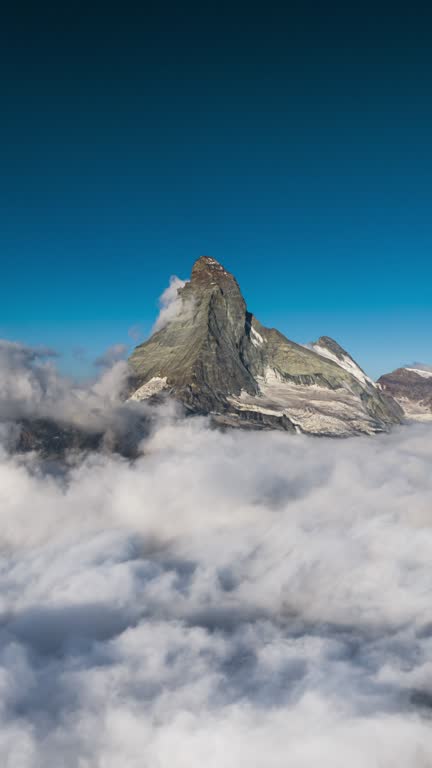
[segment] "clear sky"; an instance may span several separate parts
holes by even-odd
[[[157,300],[172,273],[187,278],[193,261],[201,254],[213,255],[237,276],[249,307],[263,324],[275,326],[295,341],[306,342],[325,334],[335,337],[374,376],[414,360],[432,363],[431,253],[432,89],[432,11],[413,2],[400,11],[399,3],[377,13],[370,4],[269,3],[257,7],[251,4],[124,3],[115,8],[78,3],[3,17],[1,26],[0,217],[1,300],[0,336],[54,347],[62,353],[64,369],[81,374],[90,369],[90,361],[113,343],[133,344],[127,330],[136,325],[143,340],[157,315]]]

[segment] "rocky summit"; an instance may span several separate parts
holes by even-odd
[[[380,377],[377,382],[383,392],[390,395],[399,403],[408,419],[419,421],[432,421],[432,368],[416,363],[411,366],[403,367]]]
[[[194,264],[189,282],[179,289],[166,324],[135,349],[129,360],[131,371],[131,387],[130,396],[132,400],[152,400],[167,396],[175,398],[191,413],[211,415],[214,422],[221,425],[260,428],[273,428],[316,435],[344,436],[382,432],[403,419],[403,411],[394,399],[374,383],[348,354],[333,340],[324,336],[306,347],[289,340],[276,329],[264,327],[247,308],[235,277],[213,258],[202,255]]]

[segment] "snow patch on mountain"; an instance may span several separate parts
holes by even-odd
[[[316,384],[310,385],[300,385],[283,379],[275,369],[268,367],[263,378],[257,378],[261,393],[256,397],[243,390],[239,396],[231,396],[227,399],[239,411],[251,411],[273,416],[289,418],[297,431],[318,435],[330,435],[345,436],[355,433],[373,434],[382,431],[376,421],[365,413],[360,398],[348,389],[329,390]]]
[[[326,348],[318,344],[312,344],[311,349],[321,356],[331,360],[337,364],[352,375],[364,385],[369,385],[376,387],[375,382],[363,372],[361,368],[347,355],[345,355],[341,358],[336,355]]]
[[[140,387],[130,396],[129,401],[140,401],[148,399],[154,395],[155,395],[167,388],[167,377],[156,377],[158,376],[152,378],[146,383]]]
[[[261,347],[264,342],[264,340],[262,336],[255,330],[253,326],[251,326],[251,340],[252,344],[256,347]]]
[[[432,378],[432,371],[425,370],[417,368],[406,367],[405,370],[412,372],[424,378]]]

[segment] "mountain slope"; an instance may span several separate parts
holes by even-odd
[[[423,421],[427,421],[432,420],[432,370],[425,367],[415,365],[411,367],[403,367],[382,376],[378,380],[378,384],[384,393],[391,395],[399,404],[408,418]]]
[[[129,360],[132,373],[131,398],[136,400],[149,399],[160,393],[172,395],[191,412],[212,415],[217,423],[235,426],[273,427],[316,434],[344,435],[379,432],[400,421],[403,413],[394,400],[381,393],[344,350],[331,340],[323,337],[316,343],[321,353],[292,342],[276,330],[266,328],[248,311],[237,280],[211,257],[200,257],[193,267],[190,281],[178,291],[177,314],[147,341],[136,348]],[[357,376],[359,370],[364,378]]]
[[[349,354],[336,342],[332,339],[326,336],[322,336],[314,343],[310,346],[314,351],[322,356],[332,360],[350,373],[361,382],[365,386],[370,385],[375,386],[373,380],[365,374],[365,373]]]

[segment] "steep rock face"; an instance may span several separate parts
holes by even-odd
[[[399,404],[402,408],[407,418],[423,421],[428,421],[432,420],[432,369],[412,366],[400,368],[379,378],[377,382],[383,392],[392,396]]]
[[[246,306],[235,278],[211,258],[203,257],[194,264],[190,281],[179,292],[179,312],[171,322],[152,336],[148,341],[136,348],[129,360],[137,381],[141,385],[155,379],[166,380],[165,387],[174,388],[176,396],[188,407],[197,412],[207,412],[224,403],[227,392],[239,394],[242,389],[257,395],[258,388],[251,374],[243,363],[241,351],[245,341]]]
[[[275,329],[265,328],[247,309],[238,284],[234,277],[211,257],[201,257],[193,266],[190,282],[178,291],[177,315],[146,342],[135,349],[129,360],[132,372],[132,399],[148,399],[161,392],[171,394],[193,412],[211,414],[216,422],[233,426],[277,427],[281,429],[319,434],[345,435],[383,431],[391,424],[400,422],[402,412],[391,398],[384,397],[349,356],[333,341],[323,336],[317,343],[321,352],[293,343]],[[364,378],[354,374],[359,370]]]

